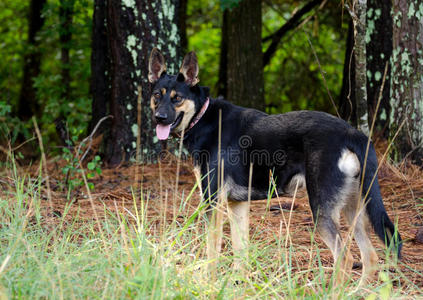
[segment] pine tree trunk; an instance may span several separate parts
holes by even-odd
[[[137,135],[141,133],[141,141],[142,153],[146,156],[160,149],[151,121],[151,114],[149,103],[151,88],[147,78],[149,53],[154,46],[159,47],[166,58],[169,73],[177,73],[181,56],[177,15],[178,0],[166,1],[128,0],[124,1],[107,1],[105,7],[105,15],[107,43],[107,48],[99,51],[108,51],[100,55],[93,52],[93,62],[102,58],[107,61],[95,64],[99,71],[107,67],[107,74],[103,78],[107,79],[106,91],[99,91],[99,86],[93,86],[93,92],[101,93],[93,103],[93,115],[97,118],[105,112],[113,116],[110,125],[110,130],[104,135],[105,158],[109,165],[114,166],[135,156]],[[142,124],[140,133],[137,123],[138,86],[142,87]],[[101,113],[94,111],[101,103],[107,104],[107,110],[101,109]],[[92,74],[97,77],[97,72]],[[101,17],[100,13],[97,17]],[[101,35],[101,27],[99,31]]]
[[[264,96],[263,65],[263,60],[261,42],[261,30],[262,26],[261,15],[261,1],[253,0],[243,0],[234,9],[225,11],[225,16],[222,40],[221,55],[225,55],[226,65],[221,62],[221,68],[220,73],[222,77],[227,77],[220,80],[219,89],[220,92],[227,92],[224,95],[228,100],[242,106],[255,108],[264,111],[265,107]]]
[[[370,122],[376,116],[375,126],[375,130],[382,133],[386,138],[388,133],[390,110],[390,58],[392,54],[392,30],[391,1],[379,0],[368,0],[367,11],[367,30],[366,37],[368,37],[366,46],[367,66],[367,96],[369,116]],[[384,83],[384,87],[380,103],[378,112],[375,112],[385,69],[388,62],[388,72]]]
[[[18,115],[21,119],[26,120],[40,112],[40,107],[36,95],[36,91],[33,85],[34,78],[38,76],[40,72],[41,56],[38,46],[39,42],[36,37],[44,23],[44,18],[42,15],[42,10],[47,0],[31,0],[28,18],[29,22],[28,29],[28,51],[24,58],[23,77],[19,100],[18,107]]]
[[[394,158],[398,161],[405,158],[423,166],[423,15],[422,4],[420,0],[393,0],[393,49],[391,79],[391,105],[392,109],[391,118],[391,136],[393,137],[403,121],[405,122],[394,143],[395,147]]]

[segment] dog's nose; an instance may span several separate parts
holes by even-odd
[[[157,122],[161,122],[167,119],[167,114],[165,113],[156,112],[155,115],[156,120]]]

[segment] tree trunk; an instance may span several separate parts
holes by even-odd
[[[62,79],[63,89],[61,97],[63,102],[69,101],[71,88],[70,87],[71,78],[70,75],[70,58],[69,51],[72,38],[72,32],[73,12],[75,0],[60,0],[60,6],[59,13],[60,23],[59,36],[61,48],[61,75]]]
[[[350,122],[353,126],[357,126],[356,104],[355,91],[355,68],[354,45],[354,26],[352,20],[349,23],[347,39],[343,73],[343,79],[340,97],[339,102],[339,111],[341,118],[348,122]]]
[[[226,91],[225,97],[236,104],[247,107],[252,107],[264,111],[265,106],[264,97],[263,64],[263,57],[261,43],[261,30],[262,26],[261,13],[261,1],[253,0],[243,0],[234,9],[225,11],[225,16],[222,40],[222,50],[221,55],[226,55],[226,65],[221,64],[221,76],[226,76],[226,87],[221,83],[218,91]]]
[[[370,122],[376,116],[375,126],[375,130],[382,133],[386,138],[389,132],[390,100],[390,66],[389,62],[392,54],[392,32],[391,1],[379,0],[368,0],[367,13],[367,32],[366,36],[367,70],[367,96],[369,117]],[[386,63],[388,63],[388,72],[386,78],[378,112],[375,112],[385,69]]]
[[[219,71],[218,88],[218,92],[219,96],[223,96],[223,97],[227,98],[227,86],[228,88],[227,79],[227,68],[228,60],[227,56],[228,46],[228,10],[226,9],[223,13],[222,27],[221,38],[220,50]]]
[[[367,104],[366,60],[366,18],[367,0],[356,0],[354,3],[354,11],[358,19],[353,19],[354,25],[354,38],[355,42],[354,44],[355,66],[355,88],[356,104],[357,124],[357,128],[367,135],[369,134],[368,109]]]
[[[188,48],[187,27],[187,8],[188,0],[179,0],[178,7],[177,6],[178,22],[178,27],[180,35],[180,47],[181,51],[185,53],[188,52]]]
[[[38,48],[39,41],[36,39],[37,34],[44,24],[44,18],[42,15],[42,10],[47,0],[31,0],[28,18],[29,22],[28,29],[28,51],[24,56],[23,77],[18,106],[18,115],[21,119],[26,120],[30,118],[30,117],[39,113],[40,107],[36,95],[36,91],[33,85],[34,78],[38,76],[40,72],[41,54]]]
[[[415,163],[423,166],[423,56],[423,18],[422,5],[420,0],[393,0],[393,49],[391,79],[391,105],[392,109],[391,118],[391,136],[393,137],[403,121],[405,122],[394,143],[394,157],[397,161],[409,158]]]
[[[107,26],[106,10],[107,8],[105,0],[95,0],[93,17],[92,40],[91,71],[91,87],[90,85],[92,96],[92,115],[89,127],[89,132],[93,132],[92,131],[99,121],[109,113],[108,109],[110,97],[110,53],[108,45]],[[110,127],[110,119],[109,121],[102,123],[97,132],[101,133],[105,132],[105,129]]]
[[[105,135],[104,143],[106,161],[112,166],[118,165],[122,160],[126,160],[135,155],[137,135],[141,133],[141,147],[145,158],[160,149],[151,121],[151,112],[149,107],[151,87],[148,81],[148,59],[151,49],[156,45],[162,52],[166,58],[169,73],[177,73],[181,56],[177,15],[178,0],[170,0],[165,5],[162,1],[134,0],[120,2],[116,1],[107,1],[105,5],[105,18],[107,30],[107,46],[104,50],[96,49],[96,51],[107,51],[107,53],[99,54],[93,52],[93,61],[98,61],[92,70],[96,72],[107,66],[106,87],[107,91],[99,91],[99,86],[93,85],[93,93],[100,92],[99,96],[94,95],[93,108],[93,115],[97,118],[105,112],[113,116],[110,126],[110,130]],[[138,85],[142,90],[142,109],[141,113],[142,125],[140,133],[137,123],[137,113]],[[94,112],[100,103],[108,104],[108,111]],[[99,32],[101,36],[102,24],[93,23],[100,26]],[[93,36],[93,43],[100,44]],[[100,11],[94,20],[101,17]],[[93,72],[93,76],[104,76]],[[99,63],[100,58],[106,60]]]

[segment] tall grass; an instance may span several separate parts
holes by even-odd
[[[334,287],[330,269],[322,263],[320,252],[314,241],[314,232],[310,232],[310,245],[302,246],[287,242],[290,233],[275,234],[272,241],[260,241],[261,229],[256,229],[252,236],[245,275],[233,273],[231,267],[233,258],[230,243],[226,240],[222,254],[218,258],[216,280],[211,281],[207,269],[206,238],[203,228],[207,221],[202,217],[201,206],[192,214],[185,214],[186,208],[196,187],[187,195],[180,194],[175,197],[180,201],[171,220],[161,213],[155,217],[149,215],[151,200],[148,192],[133,191],[133,208],[127,209],[115,203],[104,207],[104,217],[93,218],[81,217],[82,213],[70,215],[69,208],[75,204],[69,203],[60,217],[53,214],[44,203],[45,185],[42,174],[36,178],[18,174],[13,160],[7,171],[11,185],[0,194],[0,299],[214,299],[246,298],[259,299],[288,298],[323,299],[327,298],[360,299],[364,297],[388,299],[406,295],[415,288],[403,277],[400,282],[407,282],[403,287],[392,289],[394,279],[388,271],[383,271],[381,279],[366,287],[358,288],[358,282],[350,280],[341,286]],[[308,256],[307,268],[301,265],[296,255],[300,251]]]

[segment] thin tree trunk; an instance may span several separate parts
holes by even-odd
[[[31,0],[28,18],[29,22],[28,29],[28,51],[24,56],[23,77],[18,106],[18,115],[21,119],[26,120],[32,116],[38,114],[40,109],[40,106],[37,100],[36,93],[33,83],[34,78],[38,76],[40,72],[41,54],[38,48],[39,42],[36,37],[44,23],[44,18],[42,15],[42,10],[47,0]]]
[[[395,146],[394,157],[397,161],[407,158],[420,165],[423,165],[423,63],[423,14],[421,10],[421,0],[393,0],[393,49],[391,79],[391,105],[392,109],[391,118],[391,136],[394,136],[400,125],[404,120],[405,124],[399,132],[398,136],[394,143]]]
[[[146,159],[160,149],[151,121],[150,101],[151,87],[148,81],[148,59],[151,49],[156,46],[160,48],[166,59],[169,73],[173,74],[177,72],[181,60],[180,41],[178,26],[178,16],[177,12],[178,0],[172,0],[165,3],[161,1],[135,0],[122,2],[114,1],[107,1],[105,9],[107,44],[107,48],[102,50],[93,48],[93,60],[97,69],[92,72],[100,72],[107,66],[106,86],[107,92],[99,91],[100,84],[93,84],[94,99],[98,98],[93,102],[93,116],[97,117],[105,113],[104,109],[94,112],[102,102],[108,104],[108,113],[113,116],[109,130],[105,135],[104,141],[105,151],[105,160],[112,166],[118,165],[122,160],[126,160],[135,155],[137,135],[141,134],[142,153]],[[142,88],[142,125],[140,133],[137,123],[137,112],[138,86]],[[97,24],[101,34],[101,24]],[[96,17],[101,18],[100,11]],[[105,51],[100,54],[94,51]],[[104,75],[93,73],[93,76]],[[101,45],[100,41],[92,41]],[[93,78],[93,82],[98,80]],[[100,95],[96,96],[97,91]]]
[[[69,101],[71,88],[70,87],[71,78],[70,73],[70,57],[69,52],[71,44],[72,36],[72,30],[73,16],[74,4],[75,0],[60,0],[60,4],[59,13],[60,23],[59,36],[61,48],[61,74],[63,87],[62,98],[63,102]]]
[[[345,58],[344,59],[343,79],[340,97],[339,102],[339,111],[341,118],[349,122],[356,127],[357,125],[356,105],[355,88],[355,67],[354,44],[354,25],[351,19],[349,25],[346,46]]]
[[[227,55],[228,47],[228,9],[223,12],[222,28],[221,37],[220,52],[219,71],[218,88],[218,92],[219,96],[227,97],[227,67],[228,61]]]
[[[366,60],[366,16],[367,0],[355,0],[353,9],[358,19],[353,18],[354,26],[354,32],[355,42],[354,46],[355,62],[355,89],[356,103],[357,123],[357,127],[364,133],[368,135],[369,133],[368,110],[367,103]]]
[[[242,106],[251,107],[262,110],[265,108],[264,95],[263,66],[263,58],[261,44],[261,30],[262,26],[261,13],[261,1],[253,0],[243,0],[236,7],[229,11],[226,11],[227,17],[225,24],[227,27],[222,30],[226,33],[222,38],[226,38],[226,53],[222,52],[221,55],[226,55],[227,67],[221,66],[226,71],[226,98],[230,101]]]

